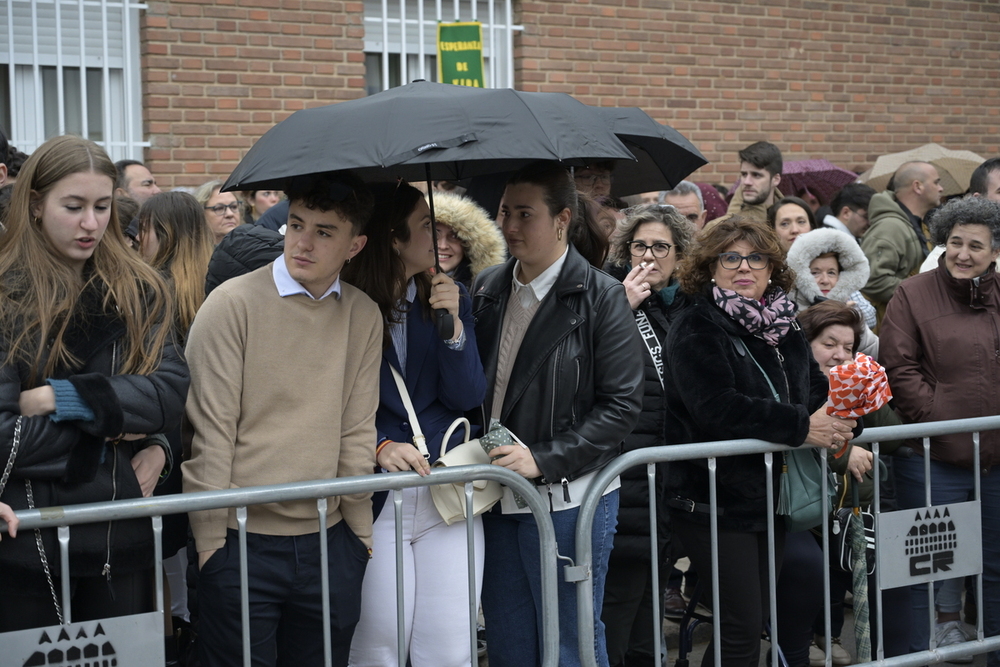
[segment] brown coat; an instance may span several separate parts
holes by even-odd
[[[946,271],[943,255],[937,269],[911,277],[900,284],[889,304],[880,331],[881,361],[886,367],[896,407],[906,423],[927,422],[1000,414],[1000,281],[992,265],[976,284],[972,279],[955,279]],[[966,433],[931,438],[931,455],[933,459],[968,468],[973,466],[972,436]],[[981,433],[981,466],[986,471],[1000,461],[1000,431]],[[908,442],[917,452],[922,451],[920,442]]]

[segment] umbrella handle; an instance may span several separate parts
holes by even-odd
[[[434,310],[436,331],[442,340],[451,340],[454,336],[454,321],[451,313],[444,309]]]

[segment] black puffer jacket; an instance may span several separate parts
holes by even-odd
[[[619,503],[618,523],[614,540],[615,557],[650,560],[649,499],[646,466],[636,466],[622,473]],[[649,351],[643,342],[644,388],[641,412],[636,426],[623,442],[623,453],[648,447],[665,445],[666,402],[663,387]],[[671,325],[689,301],[688,296],[678,291],[671,304],[667,305],[659,295],[653,294],[640,305],[638,310],[645,313],[662,348]],[[660,549],[664,549],[670,540],[669,523],[665,505],[661,504],[658,517],[657,533]],[[661,462],[657,467],[656,493],[659,501],[665,499],[667,464]],[[607,273],[622,281],[627,275],[630,268],[610,264],[606,267]]]
[[[129,441],[113,444],[105,440],[126,433],[161,433],[179,427],[188,386],[188,369],[172,341],[165,346],[159,368],[148,376],[111,374],[122,363],[124,324],[116,315],[101,312],[97,289],[80,297],[80,307],[65,336],[72,353],[81,363],[79,369],[56,372],[55,377],[69,380],[95,413],[95,421],[52,422],[48,416],[22,417],[19,449],[12,472],[1,499],[17,510],[27,508],[25,478],[30,479],[37,508],[141,497],[141,490],[129,461],[141,446]],[[73,526],[70,531],[70,571],[73,576],[99,576],[106,561],[111,564],[112,575],[152,567],[152,535],[149,519]],[[0,466],[9,460],[19,408],[18,399],[30,374],[22,364],[8,363],[0,367]],[[42,571],[34,538],[29,534],[0,542],[0,565],[7,576],[12,576],[10,567]],[[60,558],[55,529],[41,531],[50,566],[58,573]]]
[[[622,284],[589,264],[572,246],[554,286],[542,301],[530,323],[512,369],[500,421],[529,446],[543,477],[535,481],[551,483],[574,479],[601,468],[621,452],[621,441],[630,433],[639,416],[643,386],[642,347]],[[504,264],[486,269],[475,279],[473,308],[479,350],[488,381],[485,407],[475,417],[484,423],[492,405],[503,318],[511,292],[514,258]]]
[[[282,234],[260,225],[242,225],[237,227],[224,237],[216,247],[210,261],[206,281],[206,295],[227,280],[248,273],[269,263],[282,254],[284,246],[284,238]]]
[[[668,413],[666,429],[669,444],[752,438],[793,446],[802,445],[808,433],[810,415],[825,404],[829,388],[828,379],[817,366],[808,343],[797,322],[776,348],[750,333],[704,295],[697,295],[674,323],[667,337],[665,360],[665,383]],[[766,479],[762,453],[718,458],[717,483],[720,527],[746,531],[766,531]],[[671,462],[667,488],[671,496],[709,504],[709,485],[706,459]],[[708,523],[709,513],[701,511],[688,513],[671,507],[671,518]],[[775,401],[771,390],[753,358],[767,374],[782,401]],[[739,352],[732,337],[739,337],[745,347],[744,354]],[[775,456],[775,494],[781,459]]]

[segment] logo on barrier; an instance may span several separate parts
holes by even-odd
[[[66,627],[61,628],[56,639],[50,639],[49,632],[42,630],[38,643],[40,648],[23,663],[23,667],[40,667],[46,665],[67,665],[71,667],[94,664],[102,666],[117,667],[118,663],[116,653],[99,621],[89,638],[85,627],[79,627],[75,639],[71,639]]]
[[[877,533],[879,566],[881,570],[881,588],[885,589],[982,573],[982,562],[980,505],[978,501],[905,510],[880,514]]]
[[[949,510],[946,506],[943,511],[937,508],[916,511],[913,525],[907,535],[906,543],[906,551],[909,558],[909,570],[911,576],[916,576],[941,572],[950,572],[955,558],[955,550],[958,544],[955,524]]]
[[[164,661],[163,626],[163,614],[158,612],[141,614],[10,632],[0,634],[0,641],[5,656],[3,664],[24,667],[41,667],[51,665],[63,667],[124,667],[134,665],[162,665]]]

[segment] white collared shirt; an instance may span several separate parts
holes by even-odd
[[[520,260],[516,261],[513,273],[513,289],[525,309],[531,305],[531,293],[540,302],[544,299],[555,283],[568,255],[568,245],[563,254],[551,265],[527,284],[521,283],[517,278],[520,268]]]
[[[340,281],[338,276],[330,287],[317,299],[300,283],[291,276],[288,270],[284,255],[279,255],[274,261],[272,265],[272,276],[280,297],[286,297],[301,294],[303,294],[314,300],[322,300],[333,293],[338,300],[341,295],[341,288]]]

